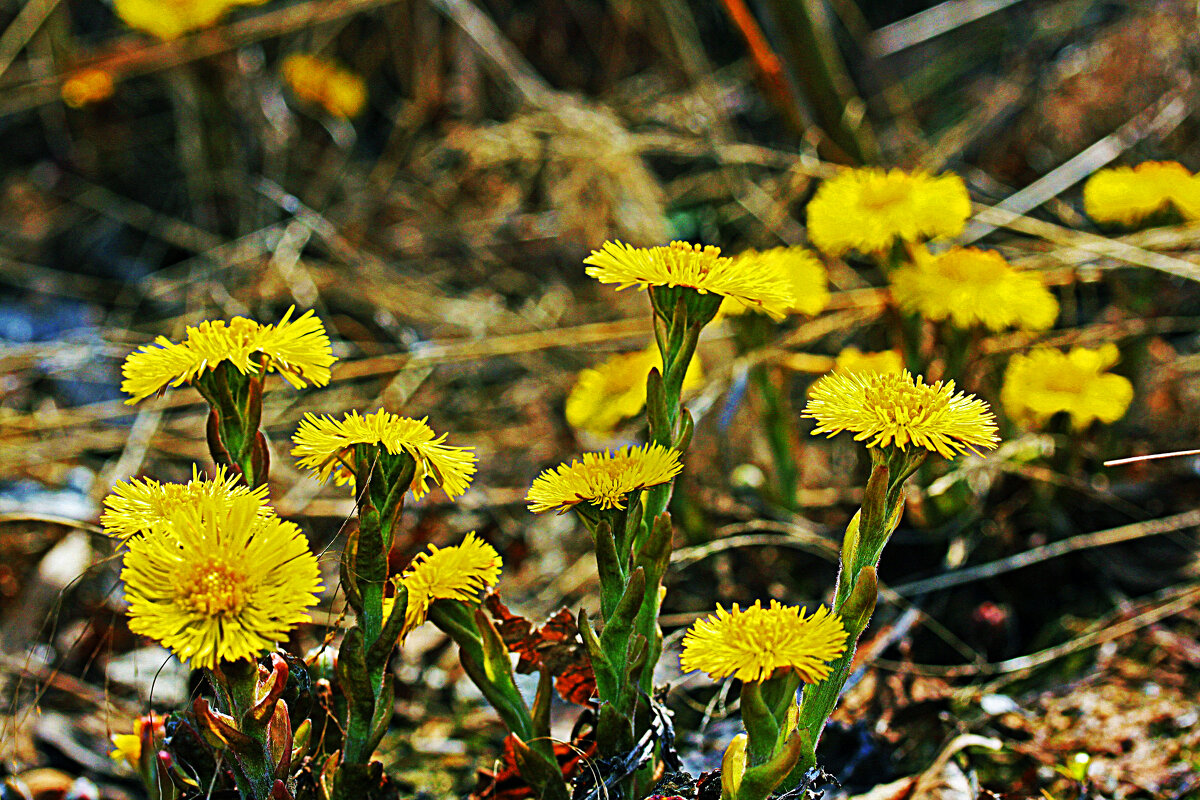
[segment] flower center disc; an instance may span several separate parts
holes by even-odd
[[[180,604],[192,612],[208,617],[234,617],[242,610],[246,599],[246,575],[223,563],[209,562],[199,566],[181,581],[179,592]]]

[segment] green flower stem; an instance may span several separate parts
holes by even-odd
[[[798,725],[806,739],[799,760],[788,780],[794,786],[807,770],[816,766],[816,748],[825,725],[836,705],[850,672],[858,641],[867,626],[877,599],[876,567],[884,547],[899,523],[904,507],[903,485],[924,461],[927,451],[912,446],[905,452],[894,447],[870,448],[873,469],[864,494],[862,506],[847,528],[843,542],[841,564],[836,586],[833,611],[841,616],[847,632],[847,648],[840,657],[831,663],[829,676],[820,683],[806,686],[801,701]]]
[[[794,428],[790,421],[794,418],[787,398],[785,377],[779,370],[759,363],[750,369],[750,376],[764,404],[762,419],[775,468],[777,502],[786,509],[795,510],[799,474],[794,451]]]
[[[338,679],[347,698],[341,765],[345,778],[335,782],[335,793],[348,800],[372,784],[368,764],[391,718],[395,687],[386,667],[403,626],[408,596],[401,585],[386,619],[384,613],[384,593],[388,578],[388,557],[405,496],[415,475],[416,461],[405,453],[394,457],[376,445],[358,444],[353,453],[353,470],[358,494],[359,528],[350,534],[342,560],[342,580],[347,590],[347,601],[356,613],[356,623],[344,638],[338,662]]]
[[[269,453],[265,437],[260,430],[262,410],[262,383],[267,364],[263,355],[257,373],[244,375],[227,362],[221,362],[216,368],[197,379],[195,385],[210,407],[207,430],[208,443],[215,463],[231,465],[250,489],[266,484],[269,470]]]
[[[193,705],[198,723],[206,738],[230,755],[239,792],[245,800],[266,800],[271,797],[276,778],[287,780],[286,765],[282,771],[273,753],[272,738],[282,739],[289,753],[291,745],[290,724],[287,720],[287,705],[280,700],[289,674],[283,659],[274,657],[271,671],[262,670],[250,659],[233,662],[222,662],[214,669],[206,672],[216,695],[217,709],[211,709],[204,698],[197,698]]]
[[[518,743],[516,748],[517,766],[523,778],[546,800],[567,800],[569,793],[549,737],[549,702],[553,684],[544,676],[539,686],[535,717],[516,686],[510,653],[489,617],[481,610],[471,604],[450,600],[438,600],[429,607],[429,620],[457,644],[463,669],[495,710]]]

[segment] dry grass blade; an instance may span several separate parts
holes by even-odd
[[[1006,558],[946,573],[926,579],[907,583],[892,587],[897,594],[910,597],[937,591],[996,576],[1074,552],[1152,536],[1175,532],[1200,525],[1200,511],[1189,511],[1169,517],[1141,522],[1087,534],[1082,534],[1025,551]]]

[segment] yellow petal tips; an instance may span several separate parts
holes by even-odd
[[[805,683],[818,683],[829,675],[828,663],[840,656],[847,646],[847,635],[840,617],[821,605],[807,617],[804,608],[784,606],[773,599],[765,609],[759,602],[743,610],[735,603],[730,611],[718,605],[715,614],[696,621],[685,635],[682,646],[681,665],[684,671],[702,670],[715,679],[731,676],[743,681],[764,681],[778,670],[793,670]]]
[[[868,447],[893,446],[903,450],[910,444],[928,449],[948,458],[969,451],[994,448],[999,441],[994,417],[985,402],[970,395],[954,392],[954,382],[926,384],[920,376],[915,379],[906,371],[899,374],[862,373],[854,374],[833,372],[814,384],[802,416],[817,420],[813,435],[824,433],[832,436],[844,430],[853,432],[856,441],[866,441]]]
[[[578,504],[585,502],[602,510],[624,509],[629,494],[647,487],[670,482],[682,469],[679,452],[651,442],[641,447],[626,447],[614,452],[586,453],[582,458],[543,472],[533,483],[526,497],[531,511],[537,513],[557,509],[564,511]]]
[[[414,496],[419,498],[429,491],[429,480],[441,486],[449,497],[454,498],[466,492],[476,471],[476,458],[471,448],[446,445],[446,434],[436,435],[424,419],[418,420],[380,410],[365,416],[353,410],[339,420],[327,415],[307,414],[293,438],[295,446],[292,451],[299,467],[312,470],[321,482],[333,477],[338,486],[353,481],[354,447],[359,444],[377,445],[393,456],[406,454],[417,463],[411,486]]]
[[[295,308],[288,311],[278,325],[264,325],[238,316],[229,322],[210,321],[188,328],[183,343],[174,343],[160,335],[153,345],[147,345],[128,356],[123,366],[122,390],[131,396],[126,402],[132,404],[166,389],[193,382],[227,362],[242,374],[257,374],[260,370],[260,360],[266,363],[266,372],[279,372],[293,387],[302,388],[308,383],[318,386],[326,385],[331,378],[330,367],[335,361],[328,336],[321,322],[309,311],[294,320],[289,319]]]

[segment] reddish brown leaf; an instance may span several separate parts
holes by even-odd
[[[522,674],[544,669],[555,678],[555,688],[564,700],[584,706],[595,694],[595,680],[592,667],[573,615],[565,608],[559,610],[537,629],[526,619],[510,611],[501,601],[497,593],[490,593],[483,602],[495,620],[501,636],[509,650],[520,655],[516,670]]]

